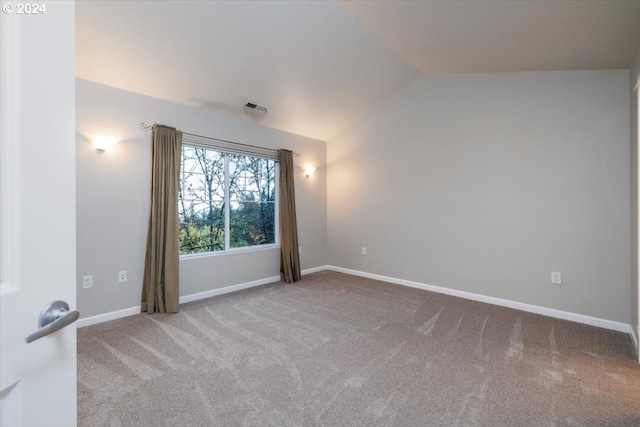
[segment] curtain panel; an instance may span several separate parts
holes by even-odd
[[[279,177],[279,213],[281,256],[281,279],[288,283],[296,282],[301,279],[301,273],[298,244],[295,198],[294,178],[293,151],[281,149],[278,152],[280,172]]]
[[[152,167],[151,200],[141,302],[141,311],[149,313],[173,313],[178,312],[179,300],[179,230],[178,207],[178,193],[182,137],[182,132],[170,127],[159,125],[154,125],[152,131]]]

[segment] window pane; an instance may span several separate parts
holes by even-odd
[[[191,211],[185,216],[180,216],[180,254],[189,254],[224,250],[224,210],[223,203],[213,203],[210,209],[208,206],[200,210],[195,210]]]
[[[190,147],[183,147],[182,152],[179,194],[180,246],[180,254],[186,254],[224,250],[224,155],[218,152]]]
[[[229,155],[230,203],[230,247],[237,247],[257,245],[269,243],[275,243],[275,161],[239,155]]]
[[[275,206],[274,202],[232,202],[230,216],[230,243],[231,247],[240,247],[258,245],[270,243],[275,243]]]

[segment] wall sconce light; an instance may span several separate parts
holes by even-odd
[[[308,178],[313,174],[316,169],[316,168],[310,165],[306,165],[303,170],[306,178]]]
[[[91,143],[95,148],[98,152],[103,152],[112,148],[119,141],[116,137],[101,135],[93,135],[88,138]]]

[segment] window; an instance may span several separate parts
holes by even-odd
[[[276,171],[277,165],[276,160],[248,155],[227,153],[211,149],[183,144],[178,195],[180,230],[180,255],[211,252],[276,243],[277,212],[276,207]]]

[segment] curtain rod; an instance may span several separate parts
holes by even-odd
[[[248,144],[240,143],[233,141],[226,140],[215,138],[200,135],[184,132],[183,134],[195,137],[201,138],[208,139],[221,142],[235,144],[248,147],[260,149],[265,149],[265,147],[261,147],[253,145]],[[151,130],[155,124],[147,124],[143,121],[141,124],[141,130],[146,131]],[[300,153],[294,152],[293,153],[296,157],[300,157]]]

